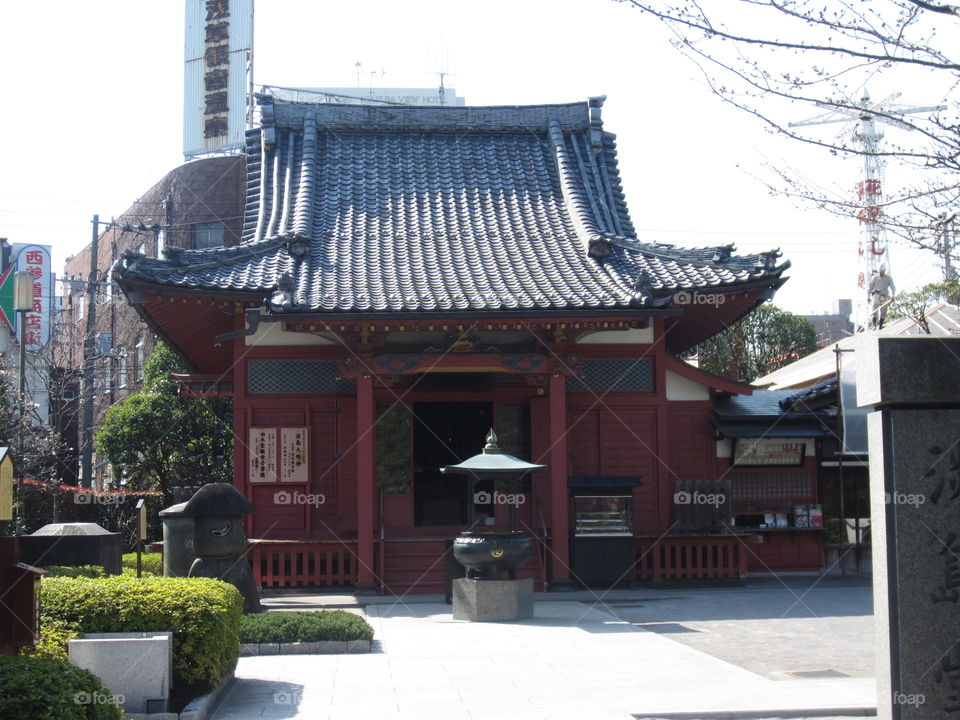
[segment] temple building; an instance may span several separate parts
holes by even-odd
[[[187,358],[196,371],[178,379],[182,393],[232,395],[235,409],[235,485],[254,505],[248,528],[255,581],[264,586],[347,586],[384,592],[440,592],[446,579],[446,545],[474,516],[491,530],[505,529],[511,502],[520,528],[536,538],[538,551],[523,570],[542,589],[580,583],[609,585],[647,579],[742,576],[750,563],[752,537],[734,524],[736,493],[728,487],[731,468],[785,506],[783,475],[804,471],[805,451],[774,471],[747,450],[739,467],[715,427],[715,401],[752,394],[752,388],[702,372],[678,357],[770,298],[785,280],[777,252],[737,256],[730,245],[694,249],[638,241],[621,189],[614,136],[601,125],[602,97],[569,104],[514,107],[385,107],[298,103],[260,95],[260,125],[247,134],[247,197],[241,242],[233,247],[167,248],[163,259],[127,250],[114,267],[113,277],[148,324]],[[491,426],[506,452],[546,466],[511,499],[489,485],[468,498],[464,479],[440,474],[439,468],[477,454]],[[816,502],[816,484],[803,487],[802,500]]]

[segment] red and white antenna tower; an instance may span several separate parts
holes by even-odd
[[[901,93],[894,93],[882,101],[873,102],[866,90],[859,102],[847,107],[838,107],[825,103],[816,103],[830,111],[824,114],[798,122],[790,123],[788,127],[797,127],[856,121],[852,136],[858,151],[864,157],[863,178],[856,186],[857,199],[860,205],[857,215],[863,229],[858,246],[859,264],[857,282],[859,293],[856,305],[854,328],[857,333],[867,327],[870,312],[869,281],[883,265],[893,277],[884,224],[882,222],[884,204],[882,187],[884,163],[879,154],[880,142],[884,136],[880,123],[887,124],[906,130],[913,130],[912,125],[898,119],[898,116],[943,110],[943,106],[910,106],[894,103]]]

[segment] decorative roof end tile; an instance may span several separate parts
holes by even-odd
[[[732,253],[735,247],[732,243],[728,245],[717,248],[712,259],[712,262],[720,264],[725,263],[729,260]]]
[[[179,262],[185,249],[185,248],[177,246],[166,246],[162,251],[165,258],[174,262]]]
[[[293,309],[294,305],[293,300],[295,289],[294,281],[289,273],[285,273],[278,278],[277,285],[277,289],[269,301],[269,308],[276,312],[287,312]]]
[[[599,260],[607,257],[610,253],[610,241],[605,237],[599,235],[595,235],[590,238],[588,253],[590,257]]]
[[[589,134],[592,151],[594,155],[599,155],[603,150],[603,139],[601,115],[603,103],[607,96],[597,96],[589,98],[588,102],[589,108],[590,130]]]
[[[281,243],[291,257],[297,260],[301,260],[310,254],[311,246],[311,238],[305,234],[299,233],[293,233],[282,237]]]

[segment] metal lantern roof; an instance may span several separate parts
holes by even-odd
[[[476,455],[456,465],[448,465],[440,469],[442,473],[453,473],[483,475],[520,475],[545,469],[546,465],[530,463],[503,452],[498,444],[495,432],[491,429],[486,437],[486,443],[481,454]]]

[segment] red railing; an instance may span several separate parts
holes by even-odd
[[[637,579],[655,581],[681,579],[739,579],[746,576],[749,551],[744,543],[749,541],[746,537],[733,535],[711,536],[670,536],[659,538],[638,538],[636,574]]]
[[[357,566],[354,543],[333,542],[277,544],[267,542],[254,542],[251,554],[254,582],[260,587],[338,587],[355,585],[357,578]]]

